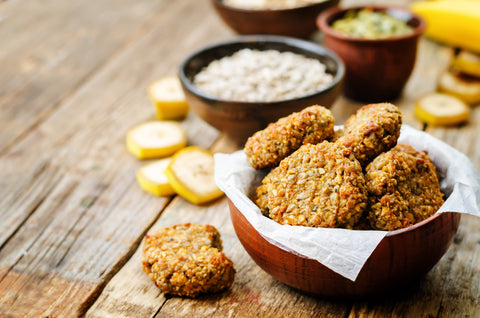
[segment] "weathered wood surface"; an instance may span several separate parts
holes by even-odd
[[[18,0],[0,2],[0,226],[0,317],[185,317],[251,317],[384,317],[477,317],[480,313],[480,219],[465,216],[454,243],[439,263],[420,283],[404,293],[375,301],[346,301],[317,299],[300,294],[264,273],[248,256],[236,237],[231,224],[225,197],[205,206],[195,206],[178,197],[159,198],[143,193],[136,184],[135,171],[142,163],[127,154],[124,145],[125,132],[132,126],[154,117],[154,110],[147,98],[146,87],[154,78],[175,73],[182,58],[191,51],[207,43],[232,36],[232,32],[218,19],[208,1],[130,0],[67,1],[53,0],[43,1]],[[226,253],[233,261],[237,271],[236,280],[231,291],[194,300],[164,297],[140,269],[141,241],[144,235],[156,228],[183,222],[211,223],[221,231]],[[396,102],[401,109],[406,123],[418,128],[424,127],[412,115],[412,103],[416,98],[434,89],[437,76],[448,64],[453,50],[424,39],[420,46],[418,63],[403,96]],[[470,124],[453,128],[426,127],[427,131],[463,152],[480,168],[480,152],[476,138],[479,134],[480,108],[474,108]],[[230,152],[236,149],[193,114],[182,123],[187,130],[189,142],[215,151]],[[342,122],[361,105],[341,97],[332,109],[338,123]],[[397,0],[397,5],[409,2]]]

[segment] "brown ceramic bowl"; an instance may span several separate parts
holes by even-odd
[[[264,128],[270,123],[313,104],[319,104],[326,107],[330,107],[341,93],[341,86],[344,74],[344,67],[342,61],[332,52],[315,43],[294,38],[280,36],[260,35],[238,36],[231,40],[210,45],[199,50],[186,57],[179,67],[179,76],[187,101],[193,112],[205,121],[222,132],[230,139],[239,145],[243,145],[249,136],[255,132]],[[288,51],[316,59],[326,65],[327,72],[333,75],[333,82],[323,90],[298,98],[274,102],[241,102],[221,99],[201,91],[192,82],[196,74],[211,62],[232,54],[243,48],[266,50],[271,49],[283,52]]]
[[[229,199],[229,204],[232,222],[238,238],[251,258],[266,272],[282,282],[302,292],[317,296],[337,298],[353,298],[375,296],[394,291],[398,291],[405,287],[416,283],[437,263],[447,250],[453,239],[459,225],[460,214],[447,212],[434,215],[428,219],[407,228],[389,232],[375,250],[364,266],[354,282],[338,274],[315,260],[303,257],[285,250],[267,241],[246,219]]]
[[[319,13],[326,9],[338,4],[339,0],[327,0],[317,3],[305,6],[286,9],[274,10],[258,10],[238,8],[226,5],[223,0],[211,0],[216,11],[224,22],[228,26],[240,34],[267,34],[280,35],[305,38],[312,34],[316,29],[315,21]]]
[[[391,101],[400,95],[413,70],[416,59],[418,41],[425,28],[426,24],[423,19],[406,8],[398,7],[368,6],[376,11],[383,11],[392,16],[405,21],[414,28],[414,32],[408,35],[376,40],[350,37],[334,30],[331,26],[334,21],[340,19],[350,10],[360,10],[366,7],[355,7],[345,8],[335,7],[323,12],[318,16],[317,25],[324,35],[324,46],[331,49],[339,55],[345,63],[346,69],[344,88],[344,93],[347,97],[364,102],[380,102]]]

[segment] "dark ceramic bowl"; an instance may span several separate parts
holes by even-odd
[[[327,0],[318,3],[305,6],[287,9],[275,10],[253,10],[243,9],[225,5],[222,0],[211,0],[216,11],[224,22],[228,26],[240,34],[267,34],[280,35],[305,38],[317,30],[315,21],[319,13],[326,9],[338,4],[340,0]]]
[[[425,28],[426,24],[423,19],[406,8],[378,6],[368,6],[373,10],[382,11],[396,18],[403,20],[415,30],[408,35],[375,40],[350,37],[334,30],[331,26],[334,21],[340,19],[350,10],[360,10],[366,7],[356,7],[346,8],[334,7],[323,12],[318,16],[317,25],[324,35],[324,46],[331,49],[339,55],[345,63],[346,71],[344,87],[344,93],[347,97],[364,102],[383,102],[392,100],[399,97],[413,70],[416,59],[418,41]]]
[[[199,50],[186,57],[179,67],[179,76],[187,101],[193,112],[205,121],[222,132],[231,140],[239,145],[243,145],[249,136],[257,131],[265,128],[268,124],[292,113],[314,104],[330,107],[341,93],[341,86],[344,74],[344,67],[342,61],[332,52],[312,42],[287,37],[263,35],[240,36],[231,40],[210,45]],[[194,76],[211,62],[232,54],[244,48],[263,50],[271,49],[283,52],[287,51],[317,59],[326,65],[327,72],[333,75],[333,82],[322,90],[315,93],[297,98],[275,102],[241,102],[221,99],[201,91],[193,83]]]
[[[417,282],[437,263],[447,250],[453,239],[459,225],[461,214],[448,212],[437,214],[421,222],[407,228],[389,232],[374,251],[364,266],[354,282],[338,274],[315,260],[303,257],[285,250],[267,241],[247,220],[229,199],[230,214],[237,236],[247,252],[259,267],[278,280],[304,293],[317,296],[337,298],[351,298],[375,296],[381,295],[387,292],[398,291]]]

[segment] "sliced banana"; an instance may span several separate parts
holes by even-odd
[[[470,114],[470,108],[461,100],[456,97],[450,95],[438,93],[431,93],[421,98],[415,103],[414,108],[415,114],[419,119],[428,124],[437,125],[453,125],[468,121]]]
[[[166,120],[179,119],[184,117],[187,115],[189,108],[186,98],[182,89],[180,81],[177,76],[165,76],[151,83],[148,89],[148,94],[156,109],[157,118],[161,120]]]
[[[169,196],[175,194],[174,190],[170,184],[165,174],[166,169],[171,160],[171,156],[167,158],[161,159],[147,164],[138,169],[136,174],[137,180],[140,186],[144,191],[152,194],[158,196]]]
[[[126,139],[126,144],[128,151],[138,158],[141,159],[151,159],[169,156],[181,149],[185,147],[187,142],[186,138],[186,134],[183,128],[178,122],[172,121],[152,121],[150,122],[146,122],[135,127],[128,131]]]
[[[440,75],[438,86],[438,90],[455,96],[461,99],[467,103],[472,105],[480,103],[480,79],[478,79],[471,77],[462,76],[461,74],[450,71],[446,71]]]
[[[462,73],[479,78],[480,78],[480,55],[472,52],[463,50],[459,52],[453,60],[452,67],[456,70]]]
[[[214,159],[212,154],[208,151],[195,146],[191,146],[181,150],[174,155],[170,163],[165,171],[165,173],[171,185],[177,193],[189,201],[195,204],[201,204],[216,199],[224,194],[217,186],[214,180]]]

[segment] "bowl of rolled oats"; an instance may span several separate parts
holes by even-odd
[[[313,34],[316,30],[315,24],[316,16],[326,9],[338,4],[340,0],[236,0],[212,0],[212,4],[218,14],[225,24],[240,34],[268,34],[281,35],[305,38]]]
[[[179,67],[179,77],[187,100],[193,112],[209,124],[223,133],[232,141],[242,146],[249,136],[280,118],[314,104],[318,104],[330,108],[340,94],[344,73],[344,65],[336,54],[315,43],[295,38],[267,35],[247,35],[203,47],[186,57]]]

